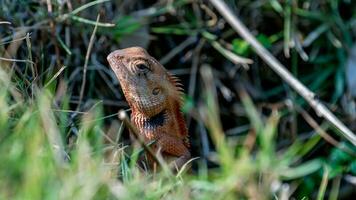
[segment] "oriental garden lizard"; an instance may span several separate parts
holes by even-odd
[[[178,79],[170,73],[155,59],[148,54],[143,48],[137,47],[132,47],[124,49],[118,50],[111,52],[107,58],[112,69],[116,75],[119,81],[125,97],[131,109],[131,121],[133,125],[137,127],[139,133],[146,143],[155,142],[151,147],[154,152],[160,151],[164,159],[172,165],[180,169],[190,158],[188,132],[184,118],[181,112],[183,90]],[[154,161],[148,154],[148,166],[154,166]]]

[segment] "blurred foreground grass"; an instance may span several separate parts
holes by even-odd
[[[103,125],[99,120],[102,116],[99,107],[83,114],[79,122],[80,126],[77,140],[74,148],[67,154],[65,134],[66,121],[53,107],[54,98],[49,90],[39,88],[31,99],[21,96],[10,74],[1,69],[0,74],[0,102],[1,106],[0,121],[0,199],[156,199],[234,199],[238,198],[259,199],[288,199],[292,191],[296,189],[305,176],[318,172],[327,178],[313,186],[319,188],[319,200],[324,196],[327,179],[337,174],[330,163],[318,158],[301,162],[301,158],[313,148],[321,138],[317,134],[303,142],[297,141],[282,151],[276,151],[275,140],[276,128],[280,117],[276,109],[266,121],[262,121],[247,93],[242,92],[241,97],[255,131],[249,133],[240,146],[231,146],[223,136],[214,92],[206,93],[206,124],[217,148],[216,161],[220,164],[220,168],[210,169],[199,168],[195,174],[183,174],[173,175],[161,173],[155,175],[142,172],[132,163],[128,163],[125,156],[131,157],[121,144],[112,145],[109,152],[104,147],[104,136]],[[206,82],[206,91],[214,91],[213,85],[209,84],[212,77],[211,68],[202,68],[202,75]],[[339,185],[333,183],[332,190],[336,198]],[[356,169],[345,169],[349,171]]]

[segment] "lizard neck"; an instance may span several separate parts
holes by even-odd
[[[131,116],[132,114],[132,118],[133,122],[140,130],[145,129],[154,129],[158,127],[163,126],[166,124],[169,117],[168,114],[169,114],[166,109],[163,109],[162,111],[157,114],[153,116],[148,116],[144,113],[133,110]]]
[[[180,110],[180,106],[178,102],[174,101],[169,101],[166,106],[162,111],[157,114],[153,116],[148,116],[143,113],[139,112],[136,110],[132,110],[131,117],[132,121],[138,128],[141,134],[143,134],[148,140],[155,139],[161,134],[165,134],[170,135],[177,137],[183,136],[187,134],[187,130],[184,118]]]

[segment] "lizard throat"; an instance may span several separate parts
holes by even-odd
[[[153,129],[159,126],[163,126],[166,120],[166,110],[164,110],[159,113],[149,118],[144,121],[144,127],[148,128]]]

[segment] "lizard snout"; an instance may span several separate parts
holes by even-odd
[[[123,51],[121,50],[116,50],[112,52],[107,56],[107,59],[109,62],[116,59],[121,55],[123,55]]]

